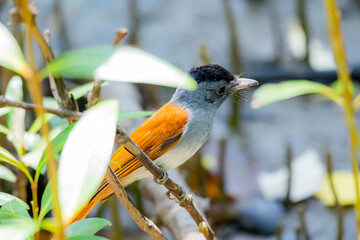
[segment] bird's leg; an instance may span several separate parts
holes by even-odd
[[[177,184],[176,183],[176,187],[180,189],[181,191],[181,195],[178,197],[171,197],[170,192],[169,190],[166,194],[166,196],[171,200],[178,200],[175,202],[180,203],[187,199],[186,198],[187,195],[185,189],[181,186]],[[158,178],[154,177],[154,182],[160,185],[163,185],[169,178],[167,171],[161,166],[157,166],[162,170],[163,173],[163,177],[162,178]],[[176,190],[175,188],[174,190]]]
[[[177,184],[176,185],[177,187],[181,189],[181,194],[178,198],[176,197],[171,197],[170,193],[171,195],[170,191],[167,191],[166,196],[171,200],[176,200],[177,198],[177,201],[176,202],[180,204],[181,203],[186,200],[186,196],[187,196],[185,189],[181,186]]]
[[[161,166],[157,166],[162,170],[163,174],[164,175],[160,178],[158,178],[154,177],[154,182],[160,185],[163,185],[169,178],[167,171]]]

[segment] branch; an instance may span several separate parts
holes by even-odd
[[[87,98],[88,103],[87,104],[87,108],[89,108],[97,104],[101,99],[101,85],[105,82],[102,80],[94,80],[94,85],[91,92],[88,93]]]
[[[192,196],[185,193],[181,187],[169,178],[162,184],[167,188],[169,193],[176,197],[181,207],[185,208],[194,220],[199,228],[199,231],[204,235],[206,239],[211,240],[216,239],[214,233],[207,221],[202,215],[194,204]],[[139,147],[127,136],[123,128],[117,127],[117,141],[122,145],[133,155],[139,160],[142,164],[155,178],[160,179],[164,178],[164,171],[157,166]]]
[[[205,240],[205,237],[198,231],[198,227],[190,215],[185,211],[174,201],[170,201],[166,196],[167,189],[160,187],[153,181],[149,181],[149,179],[144,179],[140,181],[139,186],[141,192],[143,196],[149,200],[153,205],[149,208],[153,210],[153,216],[152,218],[156,217],[157,221],[162,225],[166,227],[172,234],[176,240]],[[193,194],[178,170],[174,169],[172,172],[172,177],[178,184],[182,185],[189,194]],[[195,195],[194,196],[194,200],[202,213],[209,209],[209,200],[201,198]]]
[[[95,79],[94,84],[94,85],[91,92],[90,91],[87,97],[87,99],[88,103],[87,108],[89,108],[97,103],[101,100],[101,85],[102,85],[104,81]],[[127,35],[128,31],[126,28],[121,28],[116,31],[116,36],[114,40],[113,45],[114,47],[119,44],[122,39]]]
[[[113,42],[113,46],[114,46],[118,45],[123,38],[128,34],[128,30],[125,28],[121,28],[116,31],[116,36],[114,41]]]
[[[82,115],[82,113],[68,110],[69,109],[58,109],[50,108],[30,103],[15,101],[8,99],[3,96],[0,96],[0,108],[8,106],[13,107],[22,108],[26,110],[34,110],[39,108],[46,112],[51,113],[58,116],[62,118],[65,118],[71,120],[79,120]]]
[[[125,190],[122,186],[119,180],[113,170],[109,166],[108,168],[105,177],[111,188],[113,189],[116,196],[120,201],[129,214],[137,224],[141,230],[149,234],[153,239],[158,240],[167,240],[167,238],[163,235],[161,231],[151,220],[146,217],[141,213],[139,211],[128,196]]]
[[[36,23],[35,18],[38,12],[34,4],[26,1],[17,0],[13,0],[15,9],[11,10],[11,14],[12,18],[11,20],[11,24],[17,24],[23,21],[28,27],[32,37],[34,38],[38,45],[42,54],[44,57],[47,63],[54,61],[54,55],[52,50],[44,37],[41,32]],[[73,98],[70,98],[68,91],[64,83],[63,79],[59,77],[53,78],[50,77],[49,80],[51,89],[55,98],[60,106],[67,109],[72,110],[77,110],[76,104]]]

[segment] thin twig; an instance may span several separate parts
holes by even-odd
[[[338,220],[338,226],[337,239],[340,240],[342,239],[343,231],[343,223],[342,225],[343,219],[343,211],[342,207],[339,202],[339,201],[335,187],[332,174],[333,171],[332,158],[329,152],[327,152],[326,157],[326,161],[327,171],[329,179],[330,186],[334,197],[335,202],[335,206],[337,214]]]
[[[87,108],[89,108],[93,106],[98,103],[101,99],[101,86],[104,82],[103,80],[99,80],[95,79],[94,81],[94,85],[91,92],[88,93],[87,100],[88,101]],[[125,28],[121,28],[116,31],[116,36],[113,42],[113,45],[114,47],[119,44],[122,39],[128,34],[128,30]]]
[[[124,37],[128,34],[128,30],[125,28],[121,28],[116,31],[116,36],[113,42],[113,46],[117,46]]]
[[[8,106],[13,107],[22,108],[26,110],[34,110],[39,108],[46,112],[51,113],[58,116],[62,118],[65,118],[71,120],[79,120],[82,115],[80,112],[71,111],[67,109],[58,109],[50,108],[38,105],[31,103],[22,102],[18,101],[14,101],[6,98],[2,96],[0,96],[0,108]]]
[[[23,4],[22,0],[13,0],[15,8],[11,11],[13,16],[11,24],[17,24],[21,21],[25,23],[29,28],[31,35],[37,43],[41,52],[45,59],[47,63],[54,61],[54,55],[52,50],[48,44],[46,40],[42,34],[36,23],[35,18],[38,12],[34,4],[27,1],[26,0]],[[69,97],[68,91],[66,87],[62,78],[59,77],[55,78],[50,78],[50,83],[53,94],[59,105],[64,108],[72,110],[76,110],[76,104],[74,100]]]
[[[300,231],[301,233],[301,230],[304,235],[305,240],[311,240],[310,236],[307,229],[305,216],[306,210],[306,205],[302,203],[300,203],[297,207],[298,215],[299,213],[300,223]]]
[[[207,221],[202,215],[194,204],[193,199],[191,195],[187,195],[179,185],[175,183],[172,179],[168,178],[163,184],[173,196],[175,196],[179,202],[179,205],[187,210],[196,223],[199,228],[199,231],[204,235],[206,239],[211,240],[216,239],[214,232]],[[144,153],[140,147],[127,136],[124,130],[120,126],[117,129],[117,141],[122,145],[133,155],[139,160],[142,164],[155,178],[160,179],[164,178],[164,172]]]
[[[286,196],[285,200],[286,204],[290,205],[292,203],[291,198],[291,194],[292,176],[292,148],[289,146],[288,145],[286,152],[286,165],[288,172],[287,190]]]
[[[116,196],[120,201],[129,214],[134,220],[141,230],[149,234],[153,238],[157,240],[165,240],[167,239],[162,233],[160,229],[149,219],[140,213],[131,200],[128,196],[125,190],[122,186],[116,175],[112,169],[108,167],[105,177],[110,186],[114,191]]]
[[[94,83],[94,85],[91,92],[88,93],[87,100],[88,101],[87,108],[89,108],[97,104],[101,99],[101,85],[105,82],[102,80],[95,80]]]

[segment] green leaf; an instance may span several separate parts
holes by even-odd
[[[9,151],[4,148],[0,146],[0,154],[2,154],[9,158],[16,160],[14,159],[16,159]]]
[[[40,224],[41,229],[43,229],[53,233],[56,233],[58,229],[57,224],[57,220],[54,218],[46,218],[48,219],[43,219],[41,222],[41,226]],[[54,239],[59,239],[57,238],[56,238]]]
[[[18,153],[20,152],[23,144],[23,137],[25,128],[24,124],[25,116],[25,109],[10,107],[10,111],[7,115],[7,126],[10,130],[11,134],[12,135],[8,134],[8,138],[14,145]],[[6,88],[5,97],[12,100],[17,101],[22,101],[23,99],[22,79],[18,75],[14,75],[10,80]]]
[[[132,47],[119,47],[109,60],[102,64],[95,72],[95,79],[99,79],[106,80],[126,82],[143,83],[160,85],[172,87],[179,87],[191,90],[195,90],[197,86],[196,81],[188,75],[179,69],[167,62],[151,54],[139,49]]]
[[[155,113],[152,111],[140,111],[136,112],[123,112],[119,113],[118,120],[120,121],[133,118],[144,117],[153,115]]]
[[[10,170],[9,169],[2,165],[0,165],[0,179],[6,180],[7,181],[15,183],[14,182],[16,181],[16,177],[14,173]]]
[[[66,231],[67,232],[67,236],[70,237],[82,235],[86,235],[88,236],[93,235],[106,226],[111,226],[111,222],[105,219],[101,218],[85,218],[87,219],[80,220],[75,222],[68,227]]]
[[[51,191],[51,186],[50,182],[49,182],[46,187],[42,196],[41,202],[41,206],[40,210],[39,219],[41,221],[51,209],[52,207],[52,203],[53,195]]]
[[[10,133],[10,130],[3,125],[0,124],[0,132],[6,135]]]
[[[69,94],[73,95],[74,99],[76,100],[85,95],[92,90],[93,86],[94,86],[94,82],[90,82],[82,85],[75,88],[70,91],[69,90]],[[109,85],[109,82],[104,82],[102,85],[102,87]]]
[[[47,76],[49,71],[55,76],[60,76],[70,78],[91,79],[96,68],[108,59],[114,51],[116,49],[112,46],[98,46],[96,47],[85,48],[72,50],[64,53],[59,56],[44,69],[40,71],[43,77]]]
[[[111,155],[113,142],[115,135],[115,130],[118,111],[118,105],[117,101],[112,100],[108,100],[99,103],[85,112],[74,128],[71,132],[66,142],[61,155],[61,159],[59,165],[58,176],[59,198],[63,216],[65,221],[69,221],[74,214],[89,200],[96,191],[102,180],[107,168]]]
[[[38,224],[34,222],[20,222],[22,223],[10,224],[1,224],[0,227],[0,233],[1,239],[12,240],[16,240],[33,239],[33,233],[37,231],[38,227]]]
[[[93,236],[84,235],[80,236],[74,236],[66,239],[69,240],[108,240],[108,238],[106,238],[99,236]]]
[[[53,153],[56,154],[60,152],[62,150],[65,143],[68,137],[68,136],[75,125],[77,123],[74,123],[70,125],[58,134],[50,143],[53,148]],[[36,170],[35,177],[35,179],[38,179],[42,170],[47,162],[49,158],[45,149],[41,158],[39,162],[39,164]]]
[[[31,126],[28,131],[30,133],[34,133],[38,132],[43,124],[44,124],[41,117],[39,117],[41,116],[37,117]],[[50,113],[45,113],[44,119],[45,117],[45,123],[47,123],[56,115],[54,115]]]
[[[16,40],[13,36],[1,22],[0,25],[0,47],[1,51],[0,58],[0,66],[7,68],[21,75],[29,77],[32,73],[32,72],[30,68],[27,64],[25,60],[24,56]]]
[[[24,202],[20,199],[10,194],[2,192],[0,192],[0,206],[1,206],[10,201],[15,200],[21,205],[28,210],[31,208]]]
[[[38,116],[35,120],[32,125],[28,131],[30,133],[34,133],[38,132],[43,124],[42,117],[40,116]],[[43,104],[45,107],[54,108],[58,108],[58,105],[55,99],[51,97],[44,97],[43,100]],[[56,116],[50,113],[45,113],[45,123],[48,123],[51,119],[55,117]]]
[[[22,222],[30,220],[31,222],[31,218],[28,212],[24,207],[23,205],[19,203],[16,199],[13,199],[3,204],[0,210],[0,220],[2,224],[6,224],[13,223],[21,221]]]
[[[10,110],[10,108],[8,107],[3,107],[1,108],[0,109],[0,116],[2,116],[8,114],[8,113]]]
[[[340,96],[335,93],[333,89],[320,83],[304,80],[292,80],[276,84],[265,84],[261,86],[254,92],[253,99],[250,105],[254,108],[258,108],[280,101],[288,99],[294,97],[307,94],[318,93],[326,96],[333,100],[340,105],[342,105],[342,100]]]
[[[39,151],[32,151],[22,156],[21,161],[26,164],[36,171],[39,165],[39,163],[41,159],[43,152]]]
[[[14,159],[4,155],[5,154],[0,153],[0,161],[2,161],[14,166],[23,172],[28,178],[31,183],[33,180],[26,167],[24,166],[18,161]]]

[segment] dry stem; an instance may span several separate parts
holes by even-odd
[[[150,220],[141,213],[140,213],[131,200],[128,196],[125,190],[122,186],[116,175],[109,166],[105,177],[110,186],[114,191],[116,196],[120,201],[129,214],[134,220],[141,230],[149,234],[153,238],[157,240],[165,240],[167,239],[162,233],[160,229]]]
[[[353,90],[352,84],[349,73],[344,47],[342,36],[340,23],[341,13],[336,4],[336,0],[324,0],[324,4],[326,13],[328,31],[333,50],[333,52],[337,68],[338,77],[340,82],[343,86],[344,92],[343,90],[344,106],[343,104],[344,112],[344,116],[347,124],[349,137],[350,141],[350,150],[353,174],[355,183],[355,190],[356,196],[355,209],[357,222],[358,232],[358,237],[360,237],[359,233],[360,223],[360,199],[358,171],[357,146],[359,146],[359,138],[355,121],[355,110],[352,102],[353,100]]]
[[[42,109],[42,111],[54,114],[62,118],[65,118],[71,120],[79,120],[82,114],[79,112],[71,111],[67,109],[57,109],[45,107],[40,105],[35,105],[37,104],[23,102],[10,100],[2,96],[0,96],[0,108],[8,106],[22,108],[26,110],[35,110],[38,108]]]
[[[37,11],[34,4],[30,3],[26,0],[13,0],[15,8],[12,12],[12,15],[17,16],[16,20],[12,20],[12,24],[16,24],[22,21],[28,26],[29,31],[31,35],[37,43],[39,47],[41,52],[45,59],[47,63],[54,61],[54,55],[51,49],[46,40],[42,34],[36,23],[35,18],[37,14]],[[68,91],[64,83],[62,78],[56,77],[58,78],[50,78],[50,84],[53,94],[59,105],[64,108],[72,110],[76,110],[76,104],[73,99],[69,97]]]
[[[123,38],[128,34],[128,30],[125,28],[121,28],[116,31],[116,35],[115,39],[113,43],[114,46],[118,45]]]
[[[216,239],[214,232],[210,226],[207,221],[202,215],[194,204],[192,196],[185,193],[180,186],[175,183],[172,179],[168,178],[164,183],[164,185],[168,190],[171,194],[177,198],[181,207],[185,208],[194,220],[199,228],[199,231],[204,235],[206,239],[211,240]],[[142,164],[155,178],[159,179],[163,178],[163,170],[158,167],[142,150],[139,146],[130,139],[122,128],[118,127],[117,130],[117,137],[120,144],[124,146],[127,150],[139,160]]]
[[[13,0],[16,12],[20,20],[24,22],[26,26],[26,30],[29,37],[27,43],[26,49],[29,53],[30,65],[32,68],[32,72],[34,73],[35,69],[32,41],[32,37],[36,40],[47,61],[49,57],[45,55],[48,54],[53,59],[52,53],[35,22],[35,18],[37,11],[34,5],[26,0]],[[46,150],[50,158],[47,165],[49,178],[52,179],[51,183],[54,194],[53,203],[54,207],[53,211],[57,221],[58,226],[59,238],[61,240],[65,239],[64,228],[61,217],[61,212],[57,188],[56,168],[53,151],[50,142],[49,134],[50,130],[47,124],[42,124],[41,128],[41,132],[45,139],[45,141],[49,146]],[[41,80],[36,74],[28,74],[25,77],[28,83],[30,94],[35,104],[42,107],[42,94],[40,86]],[[58,79],[58,86],[61,91],[59,91],[59,96],[64,98],[59,99],[60,103],[59,105],[65,107],[70,107],[73,109],[70,103],[68,94],[62,79]],[[36,107],[35,110],[36,114],[41,117],[42,121],[45,122],[45,110],[41,107]],[[35,234],[34,238],[37,239],[39,235]]]

